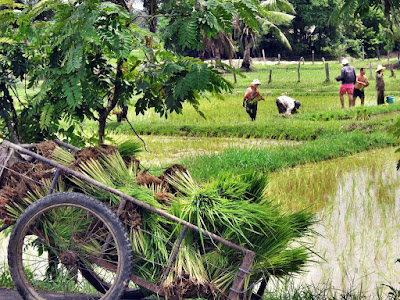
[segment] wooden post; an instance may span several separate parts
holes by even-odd
[[[265,52],[263,48],[262,51],[263,58],[264,64],[265,66],[266,63]]]
[[[241,64],[240,63],[240,56],[238,57],[237,68],[240,68]]]
[[[326,78],[326,82],[329,82],[330,81],[329,74],[329,64],[327,63],[325,63],[325,68]]]
[[[301,57],[298,64],[298,79],[297,83],[300,83],[300,64],[303,58],[304,57]]]
[[[371,61],[369,65],[370,74],[370,78],[373,79],[372,65]]]
[[[322,60],[324,66],[326,62],[324,57],[322,57]]]
[[[341,65],[342,59],[342,49],[339,49],[339,62]]]
[[[304,66],[305,61],[304,57],[301,57],[301,60],[303,63]]]
[[[396,78],[394,71],[393,64],[390,64],[391,77],[390,75],[390,77]]]
[[[270,69],[269,72],[269,78],[268,85],[272,80],[272,69]]]
[[[400,51],[398,51],[397,54],[398,62],[400,62]]]
[[[315,51],[313,49],[312,51],[312,63],[314,66],[314,55]]]
[[[280,64],[281,56],[282,55],[278,54],[278,64]]]
[[[365,58],[365,51],[363,43],[362,45],[362,58],[363,62]]]

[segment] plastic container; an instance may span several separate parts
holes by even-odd
[[[394,96],[390,95],[392,96],[387,96],[386,99],[386,103],[390,104],[394,104]]]

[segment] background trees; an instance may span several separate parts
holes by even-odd
[[[173,1],[162,1],[160,9],[149,9],[159,2],[144,3],[148,9],[149,30],[134,23],[135,17],[125,2],[117,4],[98,0],[60,1],[43,1],[33,5],[19,6],[16,11],[12,1],[2,0],[3,13],[1,22],[4,42],[23,52],[20,56],[30,61],[32,68],[21,71],[23,64],[21,58],[17,69],[11,62],[17,57],[13,54],[6,59],[8,72],[2,78],[3,88],[2,97],[12,104],[2,108],[3,121],[12,140],[27,142],[50,137],[56,134],[64,134],[73,144],[80,141],[79,125],[84,118],[95,119],[99,123],[98,142],[103,143],[107,117],[115,107],[125,105],[133,96],[137,95],[136,110],[137,115],[153,107],[162,117],[172,112],[181,113],[183,102],[188,102],[198,109],[198,98],[205,92],[219,95],[223,91],[229,91],[232,85],[221,76],[221,72],[197,59],[179,55],[178,51],[164,51],[160,44],[162,40],[168,49],[179,50],[199,50],[203,48],[203,36],[216,37],[219,31],[228,32],[232,27],[232,20],[238,15],[251,25],[256,24],[254,15],[258,2],[250,0],[241,2],[216,0],[210,1],[182,1],[179,6]],[[29,87],[37,87],[39,91],[16,106],[9,96],[9,90],[15,89],[15,79],[29,80]],[[169,20],[161,37],[155,34],[157,23],[155,14],[160,14]],[[11,51],[2,45],[1,52]],[[193,10],[193,5],[200,5],[198,11]],[[21,118],[27,121],[21,128]]]

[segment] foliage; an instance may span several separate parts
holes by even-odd
[[[28,108],[17,118],[37,119],[29,130],[24,131],[23,141],[34,140],[41,137],[34,132],[40,132],[42,139],[59,133],[75,144],[80,138],[79,125],[85,118],[97,120],[99,124],[98,137],[101,143],[104,138],[104,130],[108,115],[115,106],[125,106],[133,94],[139,94],[141,100],[137,102],[136,113],[142,113],[149,108],[153,108],[164,117],[171,112],[182,113],[182,103],[186,101],[196,108],[200,96],[206,92],[218,94],[231,89],[230,83],[222,78],[220,72],[198,60],[182,57],[161,49],[154,54],[153,50],[159,47],[157,43],[147,44],[148,36],[158,37],[132,23],[132,17],[126,9],[119,5],[98,0],[87,0],[68,2],[58,0],[50,2],[41,2],[34,6],[18,11],[6,25],[11,37],[18,37],[27,45],[22,52],[23,57],[29,57],[33,65],[28,74],[23,72],[21,79],[30,78],[29,88],[37,87],[41,90],[32,98],[28,98]],[[202,44],[193,37],[192,19],[183,14],[179,20],[187,24],[187,31],[181,33],[187,37],[180,40],[182,47],[193,47]],[[228,23],[225,15],[212,17],[214,21]],[[203,32],[210,34],[216,30],[212,25],[203,28]],[[145,61],[134,50],[138,50],[144,53]],[[250,11],[244,10],[247,14],[251,22]],[[3,42],[11,40],[4,35]],[[228,4],[221,3],[221,7],[228,7]],[[44,18],[45,12],[51,12]]]

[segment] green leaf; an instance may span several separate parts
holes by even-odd
[[[66,97],[68,106],[74,109],[81,106],[82,102],[82,93],[79,79],[75,76],[71,76],[62,80],[62,88]]]
[[[198,27],[194,18],[188,18],[183,21],[183,22],[181,27],[179,31],[180,40],[179,41],[183,48],[183,49],[188,48],[192,46],[197,46],[196,36],[197,30],[198,32]]]
[[[47,129],[50,125],[52,118],[54,110],[54,106],[50,103],[47,103],[43,108],[42,112],[40,116],[40,128],[43,130]]]

